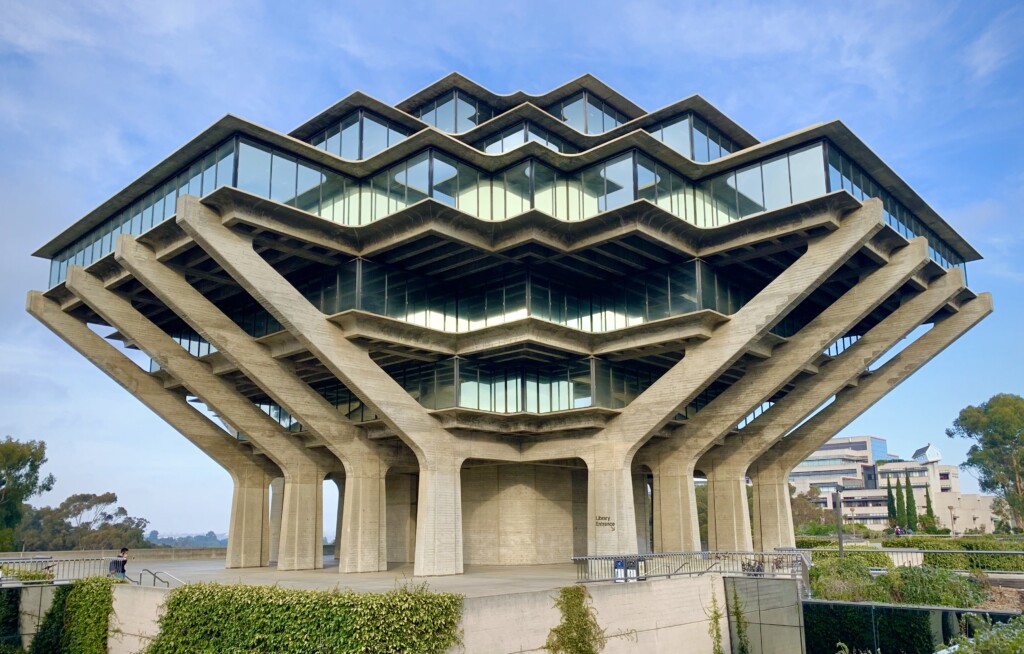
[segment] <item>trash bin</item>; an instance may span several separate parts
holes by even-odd
[[[615,559],[614,564],[614,581],[617,583],[624,583],[626,580],[626,563],[624,559]]]

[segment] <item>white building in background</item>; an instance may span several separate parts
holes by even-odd
[[[819,504],[830,510],[834,509],[832,494],[842,487],[843,512],[848,522],[858,522],[872,529],[881,530],[888,526],[887,489],[890,482],[895,491],[897,480],[904,486],[909,475],[919,516],[925,514],[928,493],[939,525],[960,532],[970,529],[982,530],[990,534],[995,527],[991,509],[993,496],[961,493],[958,466],[941,464],[942,453],[930,443],[916,450],[908,461],[888,451],[886,440],[875,436],[852,436],[832,439],[795,467],[790,476],[790,482],[800,494],[814,489],[819,491]]]

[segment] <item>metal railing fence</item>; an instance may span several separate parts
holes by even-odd
[[[578,583],[610,581],[616,582],[638,581],[650,578],[681,576],[698,576],[709,573],[714,573],[729,576],[747,576],[789,578],[797,580],[805,591],[808,587],[809,560],[803,552],[791,550],[774,552],[740,552],[706,551],[572,557],[576,567]]]
[[[873,567],[888,567],[885,558],[893,566],[928,566],[963,572],[975,570],[1001,574],[1024,574],[1024,551],[1016,550],[961,550],[897,549],[862,547],[845,547],[844,556],[863,558]],[[801,552],[812,565],[827,559],[835,559],[839,554],[838,548],[824,548],[802,549],[778,549],[778,553],[793,552]]]
[[[43,585],[73,581],[81,578],[108,575],[111,563],[117,557],[65,558],[34,557],[32,558],[10,558],[0,559],[0,584],[5,586],[26,585]]]

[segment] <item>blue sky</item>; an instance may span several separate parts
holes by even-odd
[[[356,89],[393,104],[455,69],[499,93],[546,91],[589,71],[649,111],[698,92],[763,141],[835,117],[845,122],[987,258],[969,267],[970,286],[994,293],[997,312],[850,426],[844,433],[881,435],[903,456],[930,440],[944,452],[946,461],[960,463],[968,445],[943,436],[961,408],[1002,392],[1024,394],[1024,309],[1024,224],[1019,209],[1024,203],[1024,9],[1011,2],[817,3],[757,2],[571,2],[292,3],[222,2],[45,2],[5,0],[0,28],[0,217],[5,227],[0,253],[0,436],[46,440],[57,487],[35,503],[55,504],[71,493],[115,491],[131,514],[147,517],[160,532],[226,531],[231,486],[224,472],[23,311],[25,292],[46,287],[48,264],[28,254],[227,112],[285,132]]]

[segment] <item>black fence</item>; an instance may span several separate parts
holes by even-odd
[[[885,654],[932,654],[963,633],[970,635],[978,621],[1005,622],[1019,614],[1014,613],[932,607],[911,607],[887,604],[838,602],[806,599],[803,603],[806,650],[806,654],[835,654],[839,642],[848,646],[850,651],[881,652]]]

